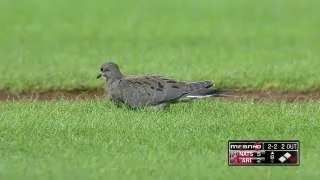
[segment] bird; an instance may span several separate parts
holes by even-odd
[[[105,86],[105,96],[118,107],[124,105],[133,109],[145,108],[150,107],[158,109],[167,109],[172,104],[184,101],[189,101],[194,99],[210,97],[220,97],[231,90],[220,90],[213,88],[215,86],[214,82],[208,80],[204,81],[192,82],[179,81],[159,75],[148,74],[135,76],[124,76],[120,70],[119,66],[113,61],[104,62],[100,67],[100,71],[96,78],[103,78]]]

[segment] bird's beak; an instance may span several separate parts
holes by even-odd
[[[96,78],[97,79],[98,79],[102,76],[101,73],[99,73]]]

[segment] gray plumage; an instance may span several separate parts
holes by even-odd
[[[109,99],[119,105],[124,104],[134,108],[155,107],[163,109],[164,108],[169,107],[169,104],[181,101],[182,100],[187,100],[197,98],[209,97],[216,96],[220,96],[225,92],[210,88],[215,85],[211,81],[189,82],[191,83],[178,81],[161,76],[155,75],[144,75],[137,77],[126,77],[121,73],[118,65],[113,62],[108,62],[101,65],[100,72],[97,78],[102,77],[105,81],[105,92]]]

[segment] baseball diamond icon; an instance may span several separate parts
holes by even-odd
[[[286,153],[282,156],[279,158],[279,160],[282,164],[283,163],[288,160],[291,156],[291,154],[287,152],[288,153]]]

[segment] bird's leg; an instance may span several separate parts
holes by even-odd
[[[160,104],[153,106],[151,106],[152,109],[159,110],[164,110],[169,109],[170,106],[169,103],[160,103]]]
[[[120,103],[116,101],[112,101],[117,108],[123,108],[123,105]]]
[[[123,104],[122,103],[111,98],[108,98],[110,102],[116,106],[118,108],[122,108],[123,106]]]

